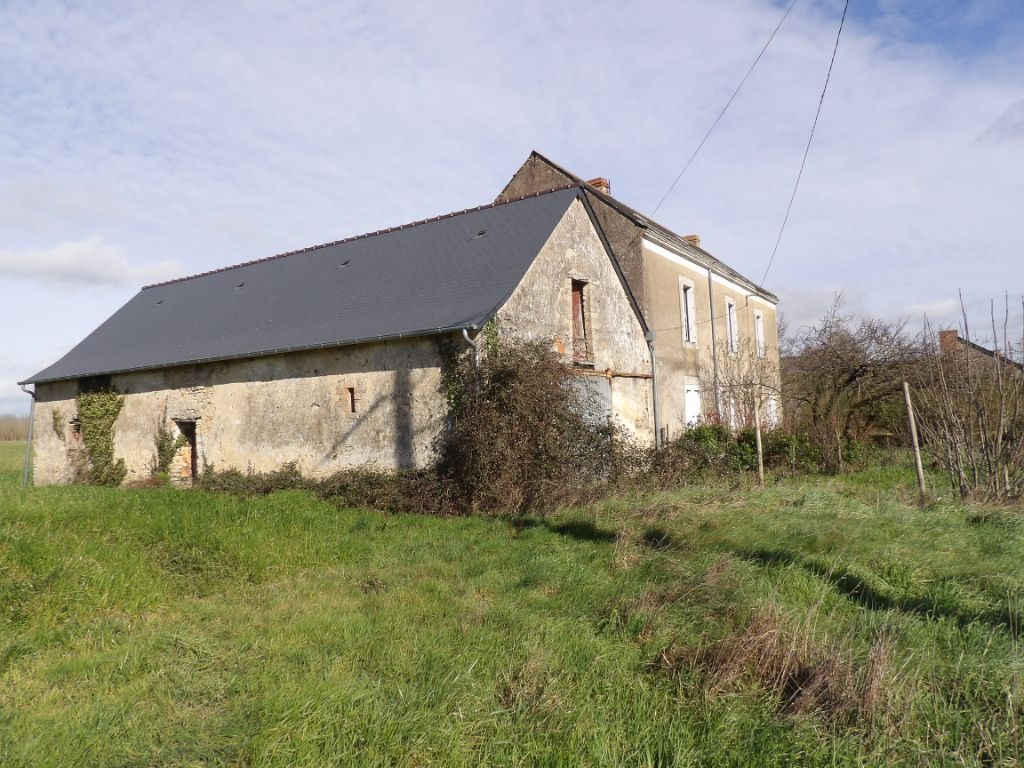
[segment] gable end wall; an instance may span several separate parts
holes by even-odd
[[[572,358],[572,280],[584,280],[588,335],[593,352],[593,365],[576,367],[580,375],[604,374],[610,385],[613,414],[627,430],[644,440],[653,440],[650,354],[644,335],[644,330],[587,211],[578,199],[570,207],[510,298],[497,313],[502,333],[529,339],[549,339],[569,363]]]

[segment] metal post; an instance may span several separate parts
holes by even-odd
[[[655,333],[652,329],[646,332],[645,337],[651,354],[652,384],[652,398],[654,429],[655,446],[657,450],[662,447],[662,443],[659,420],[660,418],[660,410],[657,369],[657,359],[655,349]]]
[[[22,391],[31,396],[30,416],[28,434],[23,468],[22,487],[27,487],[30,475],[32,460],[32,450],[34,431],[34,413],[36,401],[35,393],[23,386],[21,386]]]

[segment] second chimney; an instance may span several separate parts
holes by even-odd
[[[938,332],[940,352],[945,353],[951,353],[956,351],[959,339],[959,332],[955,329],[950,330],[941,330]]]
[[[610,181],[603,177],[598,177],[585,182],[606,195],[610,195]]]

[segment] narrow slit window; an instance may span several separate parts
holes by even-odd
[[[347,397],[348,411],[353,414],[357,412],[357,404],[356,391],[354,387],[348,387],[346,390]]]
[[[680,290],[680,309],[681,329],[682,339],[684,343],[696,343],[696,327],[694,287],[690,282],[685,282],[680,278],[679,286]]]
[[[587,311],[585,291],[586,283],[581,280],[571,280],[572,300],[573,359],[578,362],[585,362],[590,360],[590,349],[587,332]]]

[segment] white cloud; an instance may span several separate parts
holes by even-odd
[[[109,286],[136,285],[162,281],[182,274],[182,267],[173,261],[162,261],[146,264],[132,264],[118,248],[107,243],[101,237],[93,237],[81,241],[63,242],[47,249],[18,251],[0,250],[0,278],[13,278],[74,285],[105,285]]]

